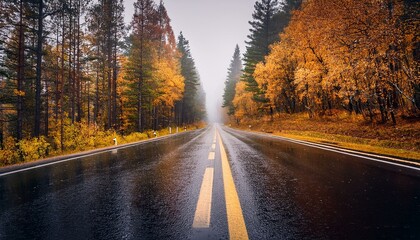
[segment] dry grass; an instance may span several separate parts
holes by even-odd
[[[319,118],[309,119],[306,114],[299,114],[291,115],[283,114],[279,115],[272,121],[268,118],[256,120],[243,120],[239,125],[231,123],[231,126],[241,129],[255,131],[271,133],[281,136],[307,141],[327,144],[355,150],[420,161],[420,121],[407,121],[400,118],[396,127],[391,124],[377,124],[367,123],[362,117],[343,113],[339,113],[332,117]],[[251,124],[251,129],[248,128]]]

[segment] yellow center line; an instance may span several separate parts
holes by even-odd
[[[214,145],[216,143],[217,131],[217,130],[216,128],[213,140]]]
[[[242,210],[237,192],[228,160],[227,156],[222,140],[218,131],[216,129],[219,142],[220,150],[221,154],[222,168],[224,188],[226,204],[227,217],[228,223],[229,235],[230,239],[249,239],[244,219]]]
[[[212,150],[215,150],[216,146],[216,144],[212,144]]]
[[[210,224],[211,210],[212,195],[214,168],[206,168],[203,178],[203,180],[200,191],[193,223],[193,228],[209,228]]]
[[[210,152],[208,158],[210,160],[214,160],[215,158],[215,152]]]

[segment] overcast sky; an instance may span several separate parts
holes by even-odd
[[[217,109],[221,107],[224,84],[227,74],[227,70],[234,52],[235,45],[239,44],[242,55],[245,50],[245,43],[246,37],[249,33],[249,26],[248,22],[252,17],[255,0],[164,0],[172,25],[177,38],[181,30],[190,43],[191,53],[194,58],[207,95],[207,109],[210,120],[215,120],[217,117]],[[134,0],[125,0],[125,19],[128,24],[131,20],[134,12],[133,7]]]

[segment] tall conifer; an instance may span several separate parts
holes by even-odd
[[[223,98],[223,107],[227,107],[228,109],[228,114],[233,116],[234,112],[234,107],[232,102],[235,96],[235,92],[236,84],[239,81],[242,74],[242,63],[240,54],[240,50],[238,45],[236,45],[235,51],[228,70],[228,74],[227,78],[225,82],[225,86]]]

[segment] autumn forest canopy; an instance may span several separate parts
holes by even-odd
[[[1,0],[0,5],[0,132],[0,165],[111,145],[114,139],[130,142],[150,137],[150,132],[191,125],[206,119],[204,90],[186,36],[174,34],[170,18],[163,1],[136,0],[130,24],[124,22],[125,11],[123,0]],[[420,81],[419,2],[415,0],[259,0],[255,3],[244,53],[236,46],[228,72],[223,95],[223,107],[233,122],[239,123],[244,120],[267,118],[272,120],[283,115],[306,114],[310,119],[345,112],[350,115],[362,116],[365,121],[376,124],[387,123],[397,125],[400,119],[420,119]]]
[[[152,0],[139,0],[134,3],[134,14],[128,27],[124,22],[124,6],[122,0],[87,1],[79,0],[2,0],[0,6],[0,146],[11,151],[1,153],[10,161],[25,160],[28,154],[25,149],[32,145],[39,158],[53,152],[83,150],[83,146],[95,147],[110,144],[116,135],[127,136],[133,133],[132,140],[140,139],[140,133],[196,123],[205,118],[205,96],[195,64],[189,48],[189,41],[181,34],[176,38],[172,29],[167,11],[162,0],[159,5]]]
[[[414,0],[308,0],[304,1],[290,0],[279,2],[275,0],[261,0],[256,3],[243,61],[243,70],[240,56],[235,52],[225,85],[224,102],[227,112],[237,122],[246,119],[256,119],[266,116],[272,119],[281,114],[307,113],[309,118],[332,115],[344,111],[348,113],[363,116],[366,122],[398,124],[398,118],[418,118],[420,113],[420,58],[419,25],[420,13],[419,2]]]

